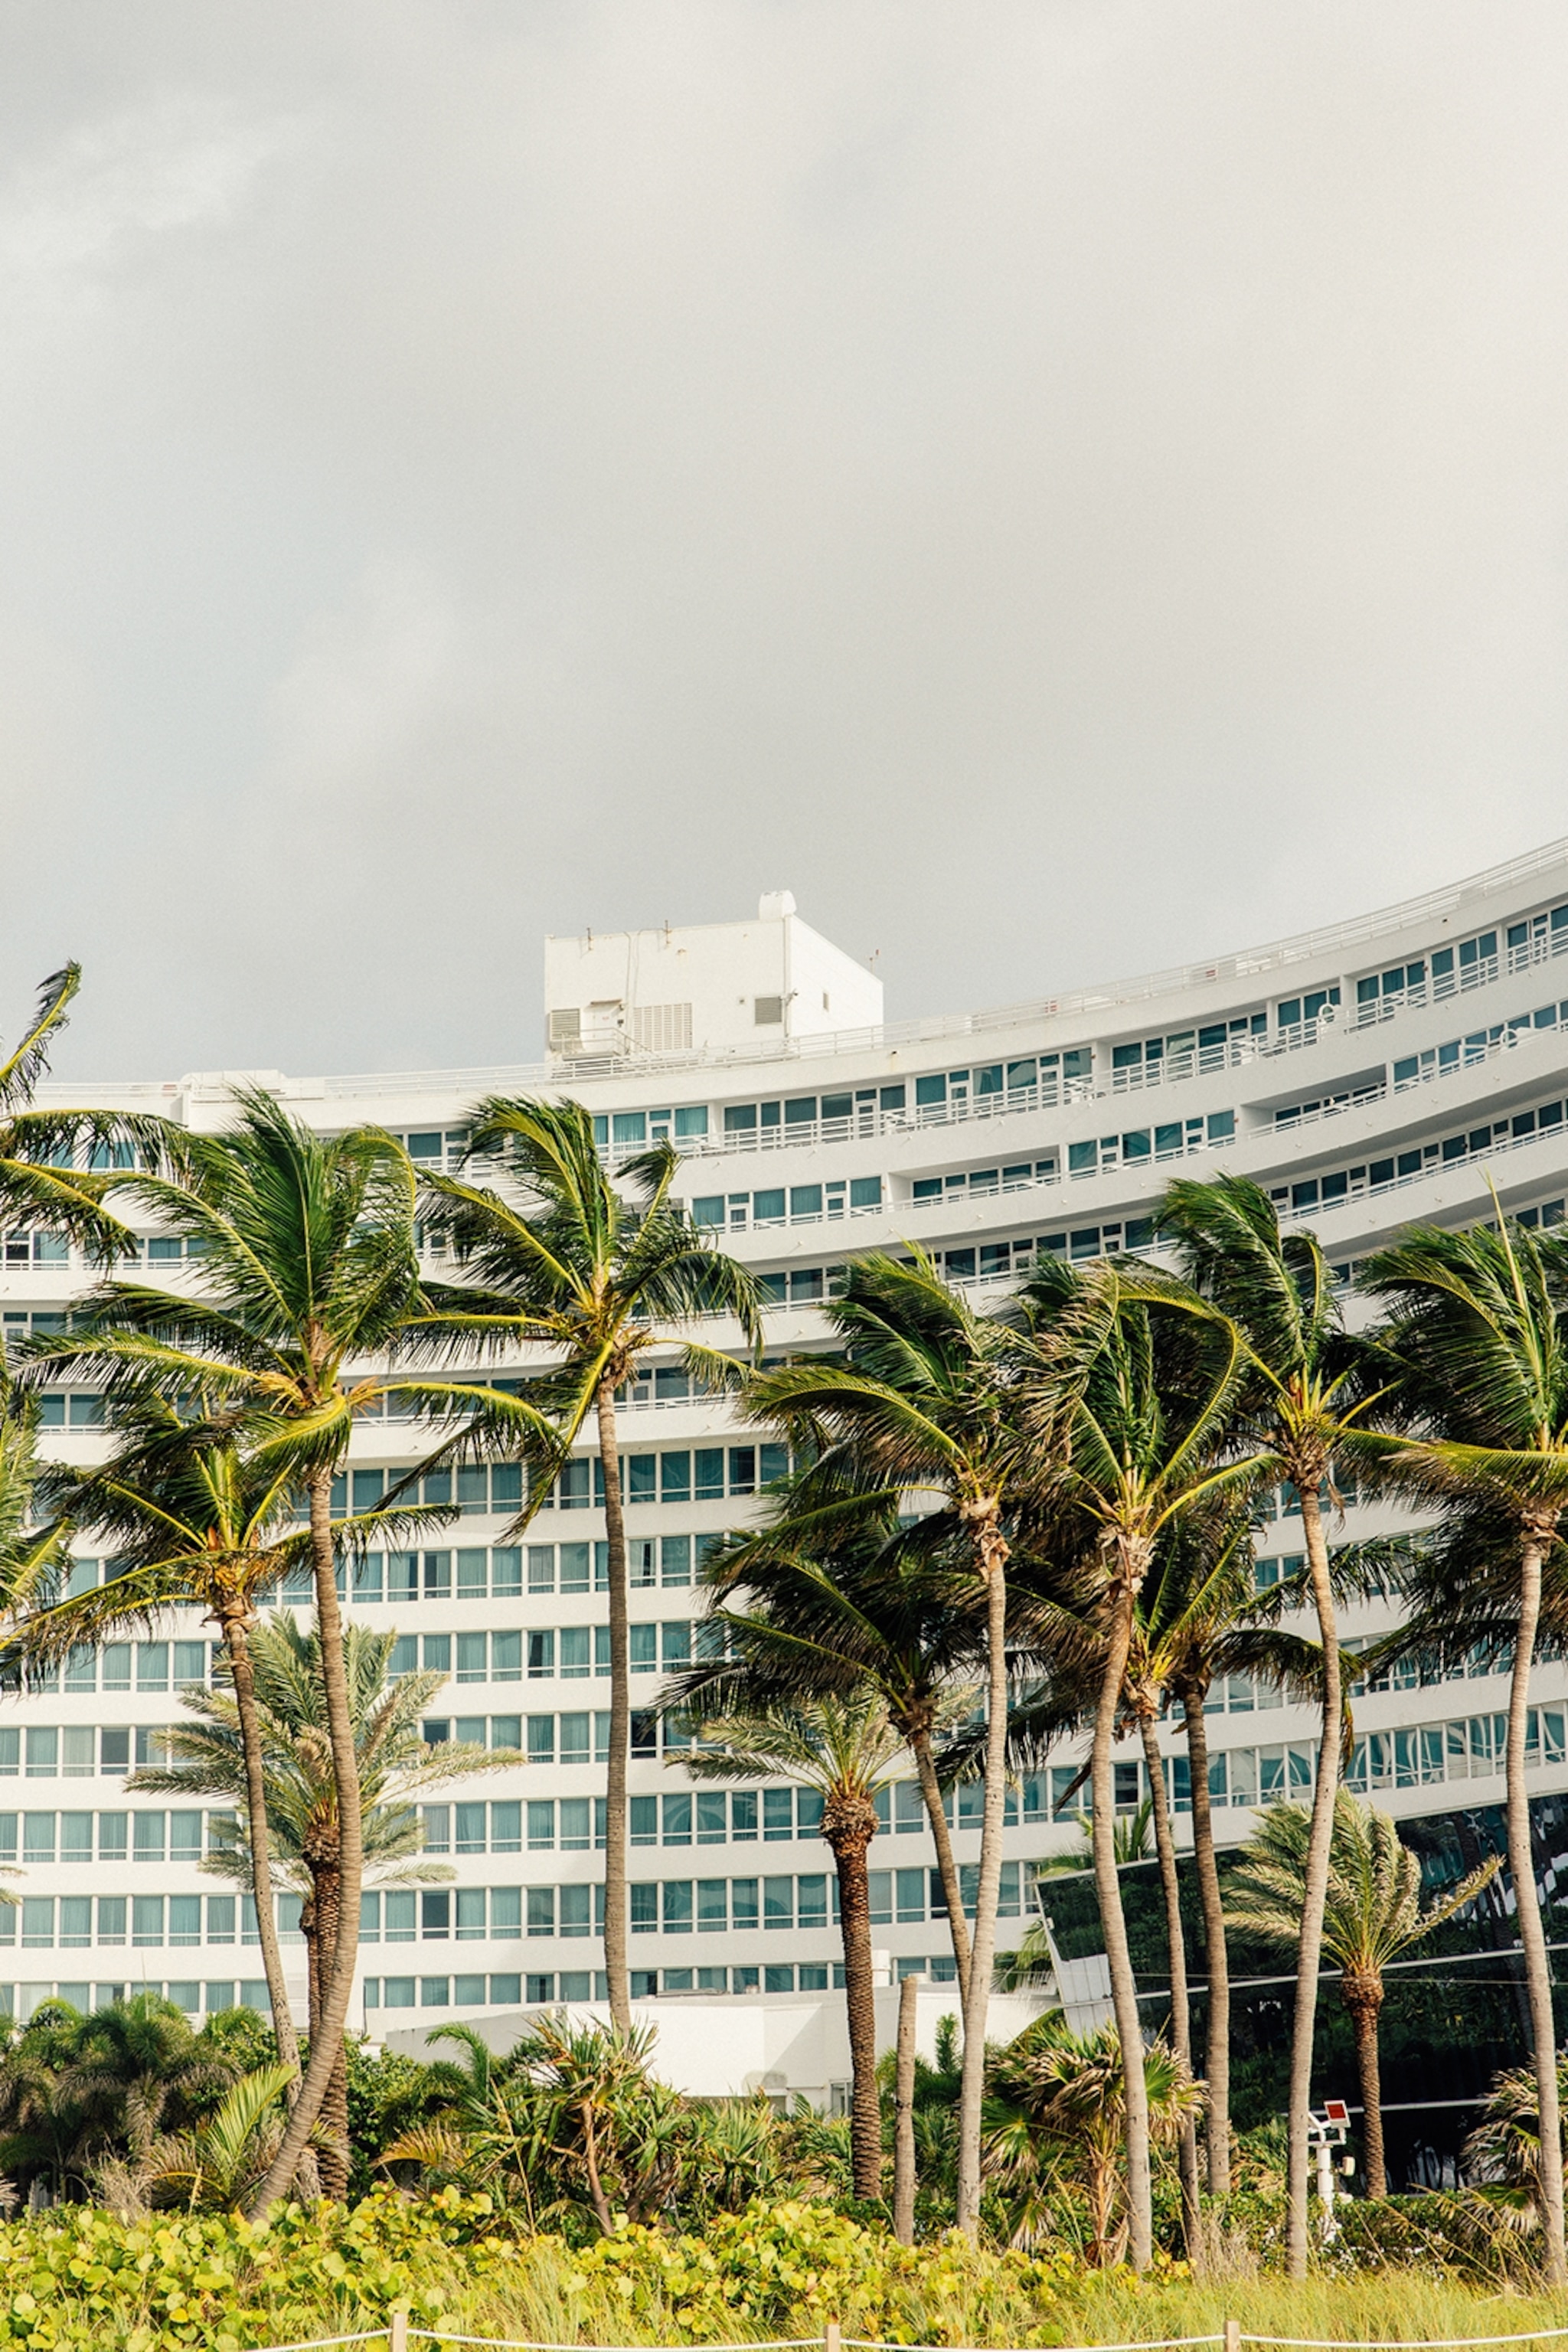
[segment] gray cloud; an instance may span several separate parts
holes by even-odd
[[[414,5],[17,0],[0,110],[0,802],[11,866],[0,1018],[68,951],[87,962],[88,990],[58,1066],[85,1076],[259,1065],[318,1070],[518,1058],[538,1050],[541,933],[744,913],[761,887],[788,885],[810,920],[880,965],[896,1014],[1007,999],[1278,934],[1426,887],[1564,829],[1565,659],[1568,23],[1554,6],[1038,0],[977,10],[916,0],[638,0],[638,5]]]

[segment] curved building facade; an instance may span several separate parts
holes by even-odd
[[[919,1242],[980,1299],[1001,1294],[1040,1249],[1077,1261],[1148,1247],[1152,1210],[1171,1174],[1244,1171],[1321,1236],[1337,1279],[1408,1221],[1466,1224],[1492,1207],[1552,1226],[1568,1201],[1568,842],[1376,916],[1173,972],[960,1018],[888,1024],[875,978],[803,924],[785,892],[764,898],[754,922],[550,941],[545,956],[550,1059],[539,1067],[310,1080],[249,1072],[325,1129],[373,1120],[405,1137],[416,1162],[455,1165],[471,1103],[493,1090],[567,1092],[592,1108],[611,1164],[666,1134],[681,1149],[681,1193],[763,1282],[770,1354],[824,1344],[823,1306],[851,1254]],[[446,1673],[426,1734],[522,1749],[528,1765],[453,1788],[426,1808],[427,1847],[452,1865],[450,1885],[366,1893],[362,2019],[374,2032],[596,1994],[601,1981],[598,1825],[607,1723],[604,1526],[594,1452],[585,1446],[519,1543],[506,1537],[521,1499],[515,1470],[458,1472],[453,1525],[431,1549],[372,1557],[355,1580],[353,1612],[398,1636],[395,1664]],[[80,1658],[0,1714],[0,1859],[20,1867],[16,1910],[0,1913],[0,2002],[154,1983],[193,2011],[265,1995],[244,1901],[200,1869],[208,1820],[123,1790],[211,1659],[210,1631],[195,1621]],[[632,1955],[640,1994],[808,1993],[832,1985],[836,1950],[832,1874],[808,1793],[780,1783],[723,1789],[691,1782],[640,1722],[633,1755]],[[633,1669],[649,1696],[702,1642],[696,1577],[706,1541],[745,1520],[784,1458],[688,1383],[673,1349],[623,1405],[620,1421],[632,1556]],[[1506,1679],[1479,1660],[1474,1674],[1359,1694],[1352,1783],[1398,1814],[1470,1816],[1500,1803]],[[1311,1785],[1313,1716],[1236,1678],[1213,1706],[1211,1787],[1222,1841],[1240,1840],[1257,1806]],[[952,1974],[945,1920],[914,1780],[892,1789],[873,1854],[876,1938],[893,1973]],[[1028,1908],[1032,1861],[1077,1841],[1074,1752],[1017,1788],[1007,1833],[1002,1940]],[[89,1272],[47,1234],[6,1237],[4,1309],[6,1336],[58,1328]],[[47,1088],[46,1097],[161,1109],[202,1129],[222,1126],[233,1073],[140,1087]],[[341,1500],[363,1508],[424,1451],[411,1423],[362,1423]],[[1531,1773],[1543,1799],[1568,1795],[1563,1667],[1538,1668]],[[46,1401],[49,1449],[87,1460],[101,1446],[91,1393],[62,1389]],[[1260,1580],[1289,1572],[1301,1549],[1287,1491],[1259,1535]],[[1397,1529],[1409,1517],[1348,1496],[1342,1537]],[[174,1286],[191,1279],[170,1241],[144,1236],[146,1274]],[[959,1791],[953,1822],[961,1865],[978,1859],[979,1811]],[[1164,1740],[1178,1821],[1189,1807],[1184,1746],[1173,1726]],[[1130,1744],[1118,1760],[1118,1805],[1137,1806],[1142,1768]],[[1375,1602],[1351,1614],[1352,1643],[1389,1622]]]

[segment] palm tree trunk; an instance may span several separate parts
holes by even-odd
[[[1115,1856],[1113,1741],[1131,1633],[1134,1591],[1124,1589],[1114,1595],[1114,1613],[1097,1707],[1092,1748],[1092,1845],[1095,1880],[1106,1946],[1122,2063],[1125,2116],[1130,2255],[1135,2270],[1145,2270],[1153,2253],[1149,2118],[1142,2032]]]
[[[938,1868],[947,1907],[961,2004],[967,1999],[971,1943],[962,1901],[962,1886],[942,1793],[937,1780],[929,1729],[911,1733],[910,1742],[937,1855]]]
[[[844,1827],[829,1836],[837,1869],[845,1972],[846,2008],[852,2070],[851,2151],[853,2195],[859,2200],[876,2200],[882,2190],[881,2113],[876,2070],[876,2029],[869,1907],[868,1853],[876,1821],[873,1811],[870,1829]]]
[[[251,2219],[258,2219],[289,2189],[299,2159],[318,2120],[340,2053],[355,1976],[363,1856],[359,1774],[335,1576],[336,1565],[330,1515],[331,1471],[323,1467],[308,1477],[321,1669],[337,1802],[340,1927],[323,2000],[319,2036],[313,2036],[306,2072],[276,2157],[250,2202]]]
[[[1342,1727],[1342,1697],[1337,1624],[1319,1493],[1324,1465],[1310,1463],[1300,1466],[1296,1484],[1300,1503],[1310,1583],[1318,1621],[1322,1656],[1321,1730],[1303,1885],[1290,2064],[1289,2116],[1287,2268],[1290,2278],[1305,2278],[1309,2257],[1310,2116],[1316,2011]]]
[[[1203,1691],[1189,1688],[1184,1692],[1192,1794],[1194,1863],[1204,1917],[1208,1982],[1205,2066],[1207,2096],[1205,2133],[1210,2194],[1220,2197],[1230,2193],[1228,2072],[1230,1993],[1224,1911],[1214,1844]]]
[[[610,1660],[610,1723],[606,1788],[605,1953],[608,1997],[613,2024],[623,2033],[630,2032],[631,2021],[627,1949],[628,1772],[630,1716],[627,1566],[613,1388],[601,1380],[595,1398],[604,1486],[608,1561]]]
[[[1546,2274],[1551,2284],[1561,2285],[1568,2275],[1564,2249],[1563,2172],[1555,2030],[1549,1963],[1542,1923],[1531,1832],[1525,1763],[1529,1688],[1540,1612],[1542,1562],[1552,1532],[1526,1524],[1521,1550],[1520,1613],[1508,1710],[1506,1812],[1509,1862],[1531,2017],[1534,2066],[1539,2097],[1541,2182]]]
[[[335,2063],[322,2101],[319,2126],[329,2143],[317,2150],[321,2191],[339,2204],[347,2202],[351,2161],[347,2093],[346,2041],[340,2037]],[[331,1981],[341,1926],[341,1905],[337,1871],[330,1864],[313,1871],[318,2018],[324,2004]]]
[[[893,2227],[897,2240],[905,2246],[913,2244],[917,2178],[913,2110],[919,1978],[910,1975],[900,1982],[896,2048]]]
[[[988,1689],[984,1810],[976,1906],[967,1986],[962,2001],[964,2043],[960,2095],[956,2221],[973,2241],[978,2236],[981,2186],[981,2152],[987,2010],[994,1953],[1005,1794],[1008,1685],[1006,1648],[1006,1545],[993,1516],[980,1520],[977,1536],[986,1588]]]
[[[1347,1971],[1342,1979],[1341,1996],[1352,2021],[1363,2103],[1364,2151],[1368,2198],[1381,2200],[1387,2195],[1382,2110],[1378,2019],[1384,1990],[1379,1977]]]
[[[297,2095],[300,2062],[299,2042],[289,2005],[286,1981],[278,1936],[270,1872],[269,1835],[266,1805],[264,1763],[252,1666],[244,1620],[227,1613],[219,1620],[233,1681],[247,1786],[247,1835],[251,1864],[252,1888],[279,2062],[294,2069],[296,2079],[287,2091],[290,2105]]]
[[[1176,2055],[1190,2072],[1192,2060],[1191,2014],[1178,1869],[1156,1724],[1151,1716],[1140,1714],[1140,1727],[1150,1789],[1152,1814],[1165,1912],[1171,1984],[1172,2036]],[[1184,2123],[1179,2147],[1184,2237],[1189,2254],[1195,2253],[1198,2239],[1198,2166],[1195,2127],[1191,2120]]]

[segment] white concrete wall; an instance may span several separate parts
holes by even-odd
[[[631,2005],[636,2026],[652,2026],[658,2034],[649,2063],[655,2074],[685,2095],[707,2097],[742,2097],[762,2090],[778,2098],[805,2097],[822,2109],[828,2105],[831,2084],[848,2082],[851,2071],[844,1997],[839,1993],[819,1996],[767,1995],[714,2001],[667,1998]],[[940,2021],[960,2013],[957,1985],[921,1984],[917,2007],[917,2050],[923,2058],[934,2062]],[[1002,2043],[1020,2032],[1047,2004],[1040,1993],[994,1994],[987,2039]],[[497,2053],[509,2051],[545,2011],[521,2010],[482,2013],[467,2020]],[[430,2041],[426,2029],[394,2030],[384,2036],[387,2048],[419,2058],[456,2055],[451,2044]],[[889,1984],[875,1990],[878,2055],[894,2047],[900,1989]],[[595,2004],[562,2011],[576,2024],[608,2024],[608,2007]]]

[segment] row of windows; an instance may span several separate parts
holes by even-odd
[[[27,2021],[41,2005],[52,2000],[63,2000],[82,2013],[107,2007],[144,1991],[162,1995],[195,2020],[240,2006],[268,2014],[268,1996],[265,1979],[183,1980],[95,1981],[85,1980],[0,1985],[0,2015]]]
[[[527,1679],[574,1679],[610,1675],[610,1632],[607,1623],[555,1628],[467,1633],[399,1636],[395,1644],[389,1671],[393,1679],[421,1669],[451,1675],[455,1665],[457,1683],[515,1682]],[[636,1622],[628,1628],[631,1672],[647,1674],[684,1670],[698,1656],[722,1653],[724,1627],[717,1622],[681,1620]]]
[[[1342,1112],[1381,1097],[1384,1092],[1384,1082],[1381,1076],[1274,1110],[1275,1129],[1288,1129],[1301,1122]]]
[[[200,1864],[207,1853],[224,1850],[233,1832],[233,1816],[222,1812],[207,1816],[196,1810],[155,1811],[0,1811],[0,1862],[33,1865],[116,1862]]]
[[[1384,1788],[1409,1788],[1458,1780],[1499,1777],[1505,1771],[1507,1716],[1500,1711],[1463,1719],[1373,1733],[1357,1743],[1346,1773],[1346,1785],[1358,1793]],[[1564,1716],[1563,1708],[1531,1708],[1527,1716],[1526,1766],[1560,1765],[1564,1761]]]
[[[1550,1031],[1568,1024],[1568,1002],[1554,1001],[1535,1010],[1411,1055],[1396,1059],[1392,1069],[1395,1092],[1488,1059],[1501,1045],[1511,1045],[1524,1034],[1537,1031]]]
[[[1211,1024],[1116,1045],[1111,1048],[1112,1085],[1117,1086],[1119,1073],[1130,1074],[1120,1082],[1126,1086],[1132,1072],[1141,1072],[1146,1084],[1163,1077],[1187,1075],[1194,1065],[1201,1068],[1223,1066],[1230,1040],[1267,1034],[1268,1022],[1266,1012],[1257,1011]],[[1338,990],[1320,992],[1308,1017],[1311,1019],[1326,1002],[1338,1002]],[[1300,1021],[1300,999],[1294,1002],[1294,1020]],[[1285,1006],[1280,1006],[1280,1026],[1285,1026]]]
[[[674,1450],[658,1454],[628,1453],[621,1460],[623,1497],[626,1504],[686,1504],[750,1496],[789,1472],[789,1448],[780,1444],[749,1444],[733,1446]],[[595,1454],[569,1463],[541,1507],[568,1510],[604,1507],[604,1483],[601,1458]]]
[[[913,1180],[911,1197],[915,1203],[931,1202],[959,1195],[991,1195],[999,1191],[1020,1189],[1037,1182],[1054,1181],[1058,1173],[1058,1160],[1055,1154],[1039,1160],[957,1172],[942,1177]]]
[[[1068,1169],[1070,1176],[1086,1177],[1219,1146],[1235,1139],[1237,1117],[1233,1109],[1209,1113],[1206,1118],[1194,1118],[1070,1144],[1068,1149]]]
[[[841,1218],[847,1213],[868,1213],[882,1206],[883,1179],[878,1175],[697,1197],[692,1203],[693,1221],[700,1226],[743,1230],[753,1227],[818,1223]]]
[[[1563,1101],[1560,1097],[1500,1119],[1456,1133],[1437,1141],[1417,1145],[1323,1175],[1270,1188],[1271,1197],[1279,1206],[1300,1212],[1336,1204],[1341,1201],[1407,1181],[1426,1171],[1461,1162],[1538,1135],[1558,1132],[1563,1128]]]
[[[250,1900],[232,1895],[26,1895],[0,1908],[0,1945],[36,1948],[85,1948],[90,1947],[195,1947],[205,1942],[216,1945],[258,1944]],[[242,1933],[241,1905],[247,1906]]]
[[[545,1971],[367,1978],[363,1991],[367,2011],[531,2006],[606,2000],[608,1981],[603,1970]],[[693,1995],[814,1994],[844,1985],[843,1963],[810,1962],[631,1969],[630,1992],[633,2000]],[[895,1963],[898,1978],[912,1975],[942,1983],[953,1983],[957,1968],[950,1951],[926,1958],[900,1957]],[[243,1988],[250,2006],[265,2007],[265,1984]],[[6,2013],[7,1988],[0,1987],[0,2013]],[[176,1990],[200,1993],[201,1987],[170,1988],[171,1999]],[[61,1988],[61,1998],[86,1989]]]
[[[122,1776],[134,1766],[163,1764],[168,1759],[167,1727],[148,1726],[56,1726],[0,1727],[0,1777],[89,1777],[98,1773]]]
[[[1384,1007],[1422,1003],[1427,1001],[1429,973],[1431,998],[1435,1001],[1496,978],[1498,971],[1498,933],[1494,929],[1431,952],[1430,961],[1417,960],[1362,977],[1356,982],[1357,1024],[1386,1015]],[[1509,934],[1510,945],[1517,936],[1528,939],[1529,925],[1519,925]],[[1568,922],[1568,909],[1560,909],[1564,922]]]

